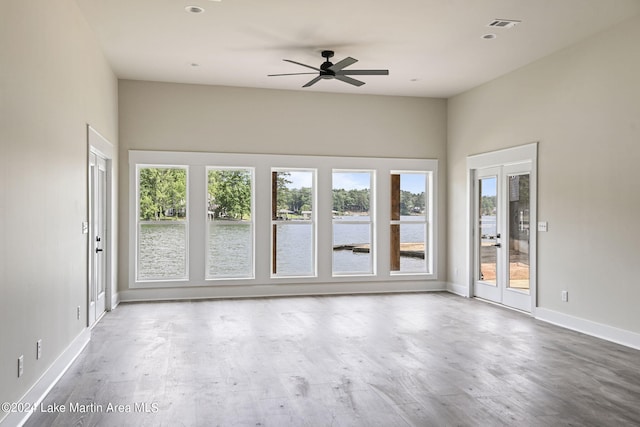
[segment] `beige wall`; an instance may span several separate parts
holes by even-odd
[[[637,307],[640,299],[640,189],[637,169],[640,163],[640,22],[639,16],[608,31],[534,63],[510,74],[448,100],[448,166],[449,226],[448,277],[451,282],[463,285],[468,274],[466,255],[466,159],[468,155],[539,141],[538,196],[538,221],[548,221],[550,231],[538,234],[538,305],[547,309],[638,333],[640,329],[640,315]],[[569,290],[569,303],[561,302],[561,290]]]
[[[87,297],[86,236],[81,233],[81,223],[87,220],[87,149],[86,124],[90,124],[113,142],[117,144],[117,81],[73,0],[2,0],[0,11],[0,318],[0,402],[17,402],[85,327]],[[17,379],[17,359],[24,354],[25,375]],[[36,361],[36,342],[40,338],[43,344],[43,358]],[[82,306],[82,321],[76,320],[76,306]]]
[[[128,81],[119,81],[120,160],[122,165],[128,164],[128,150],[160,150],[341,156],[431,158],[440,160],[440,247],[445,249],[446,205],[444,178],[446,171],[446,101],[442,99],[349,95],[221,87]],[[129,180],[127,168],[120,168],[120,231],[119,286],[121,290],[127,289],[129,261],[128,238]],[[442,277],[445,270],[445,256],[439,258],[439,270]]]

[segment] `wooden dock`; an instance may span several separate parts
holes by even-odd
[[[418,258],[425,259],[425,245],[422,243],[400,243],[400,256]],[[344,244],[342,245],[334,245],[332,250],[350,250],[355,253],[370,253],[370,244]]]

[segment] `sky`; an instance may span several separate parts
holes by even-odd
[[[485,178],[482,178],[482,195],[485,196],[496,196],[497,192],[496,191],[496,185],[497,179],[494,177],[489,177]]]
[[[334,172],[333,177],[333,188],[349,190],[370,188],[371,184],[370,179],[370,172]],[[425,191],[425,174],[421,173],[405,173],[401,175],[401,190],[417,194],[421,193]],[[306,187],[308,188],[312,186],[312,172],[308,171],[290,171],[290,175],[288,178],[292,183],[288,185],[288,188],[301,188]]]

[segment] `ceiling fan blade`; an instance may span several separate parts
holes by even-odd
[[[338,75],[389,75],[389,70],[342,70],[338,72],[335,73]]]
[[[335,78],[336,79],[355,86],[361,86],[366,83],[343,75],[336,75]]]
[[[321,71],[321,69],[308,65],[298,62],[292,60],[284,59],[284,61],[288,62],[302,66],[318,71]]]
[[[298,75],[305,75],[318,74],[315,72],[306,72],[304,73],[294,73],[276,74],[271,74],[266,76],[281,76]]]
[[[342,70],[342,69],[351,65],[359,61],[351,57],[348,57],[340,61],[329,67],[329,69],[336,72]]]
[[[308,84],[303,85],[303,87],[307,87],[311,86],[321,80],[322,78],[323,77],[319,76],[306,83]]]

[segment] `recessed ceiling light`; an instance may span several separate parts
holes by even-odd
[[[196,6],[186,6],[185,9],[187,12],[197,14],[202,13],[205,11],[202,7]]]
[[[488,34],[484,34],[482,37],[482,39],[489,40],[495,39],[497,36],[496,34],[490,33]]]

